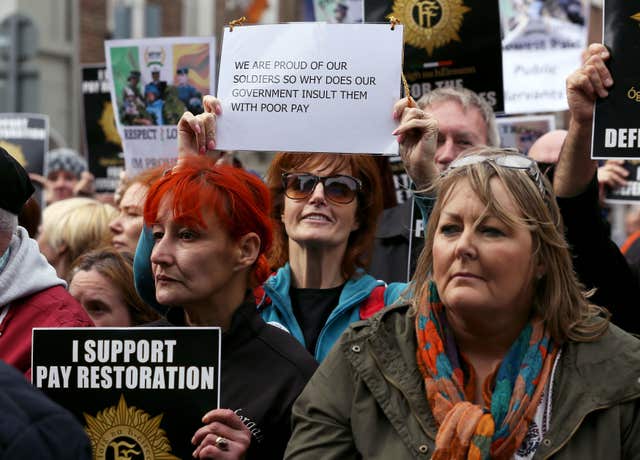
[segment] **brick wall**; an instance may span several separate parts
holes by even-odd
[[[103,41],[107,38],[108,31],[107,30],[106,9],[104,0],[79,0],[80,14],[79,16],[80,38],[79,48],[80,52],[79,63],[99,63],[105,61]]]

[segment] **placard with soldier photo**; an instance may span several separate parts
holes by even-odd
[[[203,113],[202,96],[213,92],[215,71],[215,39],[211,37],[182,37],[172,38],[117,40],[105,40],[105,51],[107,58],[107,67],[111,81],[111,95],[117,127],[123,142],[126,169],[130,177],[143,170],[164,163],[173,164],[177,158],[177,123],[184,112],[188,110],[195,114]]]

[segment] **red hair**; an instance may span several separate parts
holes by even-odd
[[[288,236],[281,217],[284,212],[284,187],[281,175],[285,172],[304,172],[319,167],[327,170],[324,174],[328,175],[340,170],[349,169],[351,174],[362,181],[362,190],[358,191],[356,217],[359,227],[350,234],[346,251],[342,261],[340,262],[343,275],[347,278],[351,278],[358,268],[368,268],[375,236],[378,218],[383,209],[383,203],[380,174],[375,160],[372,156],[357,154],[278,153],[274,158],[267,172],[266,181],[274,201],[271,215],[274,227],[274,245],[269,257],[269,261],[274,269],[283,266],[289,259]]]
[[[273,235],[269,212],[271,205],[269,191],[259,178],[244,170],[225,165],[216,165],[212,159],[204,156],[190,156],[180,160],[179,166],[168,171],[150,187],[144,207],[144,220],[146,225],[152,225],[156,220],[162,199],[167,195],[171,196],[174,220],[180,224],[201,228],[208,228],[203,216],[203,211],[212,211],[232,240],[236,241],[252,231],[259,236],[261,242],[259,256],[252,269],[251,289],[262,283],[270,274],[268,263],[265,255],[272,245]]]

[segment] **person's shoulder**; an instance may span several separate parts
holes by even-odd
[[[93,326],[93,323],[85,310],[77,301],[62,285],[47,288],[20,299],[13,304],[23,316],[28,313],[34,327],[63,326],[74,327]]]
[[[381,310],[371,317],[365,320],[357,321],[351,324],[342,336],[343,342],[348,342],[354,340],[359,340],[371,336],[378,336],[382,331],[397,334],[401,334],[407,331],[407,328],[413,329],[412,308],[412,303],[408,300],[403,300]]]
[[[588,382],[590,390],[595,392],[594,397],[606,400],[640,398],[640,387],[639,383],[640,371],[640,339],[626,332],[611,323],[606,332],[595,340],[587,342],[568,342],[563,350],[565,369],[578,380]]]
[[[0,426],[0,442],[3,458],[58,458],[62,459],[79,458],[92,458],[88,439],[80,425],[68,411],[52,401],[26,381],[24,376],[7,364],[0,362],[0,408],[4,422]]]
[[[265,323],[264,327],[261,328],[258,335],[258,339],[264,344],[267,352],[271,355],[270,359],[277,359],[280,365],[287,366],[293,371],[300,374],[305,378],[309,378],[317,368],[318,364],[308,351],[290,334],[284,330],[268,323]]]

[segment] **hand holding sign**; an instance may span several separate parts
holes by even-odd
[[[591,44],[588,49],[584,57],[585,61],[582,67],[570,75],[567,80],[567,96],[569,108],[571,115],[573,121],[585,124],[591,124],[593,115],[593,105],[598,97],[604,98],[608,96],[607,88],[613,86],[613,80],[610,73],[604,62],[609,59],[609,53],[605,46],[598,44]]]
[[[430,114],[417,107],[414,101],[408,98],[404,98],[395,103],[393,114],[394,119],[401,122],[394,132],[400,145],[400,154],[408,174],[419,189],[425,188],[437,172],[435,168],[434,157],[437,145],[438,124],[436,119]]]
[[[239,416],[229,409],[218,409],[208,412],[203,418],[203,422],[207,424],[199,429],[192,438],[192,444],[199,444],[193,454],[193,458],[208,459],[227,459],[232,460],[243,459],[249,447],[251,440],[251,433]]]

